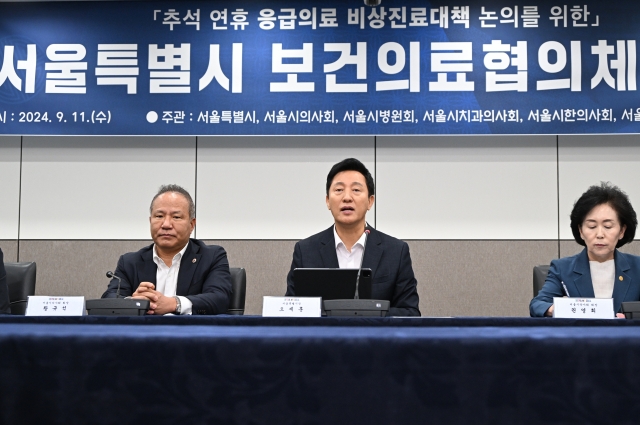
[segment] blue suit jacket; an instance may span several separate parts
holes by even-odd
[[[390,300],[389,316],[420,316],[417,283],[413,272],[409,250],[407,243],[370,228],[370,232],[366,244],[362,267],[372,269],[372,299]],[[291,268],[287,278],[287,289],[286,296],[295,296],[295,289],[293,279],[293,269],[298,268],[339,268],[333,231],[333,226],[326,230],[296,243],[294,250]]]
[[[0,314],[11,314],[10,306],[10,302],[8,292],[8,285],[6,279],[6,271],[4,267],[3,257],[3,253],[0,248]]]
[[[561,282],[564,282],[571,297],[595,298],[591,277],[587,250],[585,249],[580,253],[570,257],[553,260],[544,285],[537,296],[530,301],[530,313],[531,317],[542,316],[553,303],[553,297],[565,297]],[[614,312],[619,312],[622,301],[640,301],[640,257],[615,250],[614,254],[615,270],[615,279],[613,295]]]
[[[177,284],[177,295],[185,296],[193,303],[192,314],[222,314],[227,312],[232,290],[229,268],[226,252],[222,247],[214,245],[208,246],[201,241],[194,239],[190,239],[188,246],[181,260]],[[156,283],[157,266],[153,260],[153,244],[136,252],[128,253],[121,256],[115,272],[122,280],[120,291],[120,296],[131,296],[142,281]],[[112,279],[101,298],[115,298],[118,285],[118,279]]]

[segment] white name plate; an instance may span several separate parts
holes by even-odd
[[[61,297],[39,296],[29,296],[26,311],[26,316],[82,316],[86,314],[85,304],[85,300],[83,296],[69,296]]]
[[[554,308],[553,317],[562,318],[577,318],[600,319],[614,319],[613,302],[613,298],[580,298],[558,297],[554,297]]]
[[[263,304],[262,317],[321,317],[321,305],[322,299],[319,297],[285,297],[263,296]]]

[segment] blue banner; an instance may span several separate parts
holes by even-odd
[[[640,3],[628,0],[579,4],[540,0],[525,3],[468,1],[464,3],[384,0],[378,7],[366,7],[361,1],[287,2],[259,2],[255,0],[226,2],[86,2],[0,3],[0,134],[128,135],[425,134],[517,134],[640,133],[640,99],[638,95],[637,42],[640,31]]]

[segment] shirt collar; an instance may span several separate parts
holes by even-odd
[[[336,228],[334,223],[333,229],[334,235],[335,248],[337,249],[341,245],[346,249],[345,245],[337,233]],[[364,246],[366,235],[367,234],[363,232],[362,236],[359,239],[354,245],[354,247],[359,244],[364,250]]]
[[[189,244],[190,243],[187,243],[180,252],[179,252],[173,257],[172,262],[172,266],[176,261],[179,263],[187,248]],[[158,263],[161,262],[164,264],[164,262],[158,255],[156,247],[156,243],[153,246],[153,259],[156,264],[160,264]]]

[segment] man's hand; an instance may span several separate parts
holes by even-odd
[[[177,303],[174,297],[168,297],[161,293],[155,290],[155,285],[150,282],[141,282],[139,286],[132,296],[132,298],[145,299],[150,300],[150,309],[146,314],[151,314],[162,315],[175,312],[177,305]]]
[[[551,305],[547,311],[546,311],[544,315],[548,317],[552,317],[553,316],[554,306],[555,305]]]

